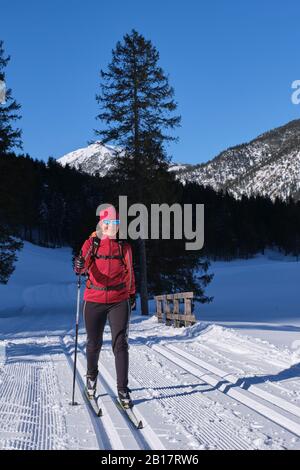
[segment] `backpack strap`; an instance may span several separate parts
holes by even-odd
[[[101,241],[98,237],[99,236],[93,236],[92,245],[92,252],[91,256],[93,260],[97,257],[97,252],[100,245]]]
[[[127,275],[128,269],[125,261],[124,250],[124,240],[117,240],[118,243],[119,255],[98,255],[97,252],[100,245],[101,241],[97,236],[93,234],[92,241],[90,262],[86,274],[87,278],[86,283],[86,288],[92,288],[98,290],[106,290],[122,288],[126,285],[124,283],[114,286],[109,286],[106,288],[99,288],[93,285],[90,279],[89,272],[91,266],[95,259],[121,259],[123,266]]]
[[[128,270],[125,260],[124,251],[124,241],[122,240],[118,240],[118,246],[121,260],[123,265],[124,265],[125,270],[126,274]]]
[[[98,255],[97,252],[102,240],[97,237],[98,236],[93,236],[92,239],[91,253],[90,262],[87,271],[89,270],[92,264],[95,260],[96,259],[120,259],[124,267],[126,272],[127,272],[127,266],[125,260],[123,245],[124,247],[124,241],[122,240],[117,240],[118,243],[119,255]]]
[[[95,235],[96,236],[92,236],[92,243],[88,254],[91,253],[90,257],[90,261],[86,272],[88,276],[88,272],[91,266],[94,261],[97,254],[98,249],[100,245],[101,240]]]

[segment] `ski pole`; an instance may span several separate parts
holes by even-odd
[[[80,299],[81,279],[81,274],[80,271],[78,275],[77,288],[77,303],[76,316],[75,337],[75,349],[74,360],[73,381],[72,399],[71,406],[78,405],[78,403],[74,401],[75,393],[76,372],[77,358],[78,335],[79,324],[80,304]],[[80,257],[82,255],[81,251],[80,253]]]

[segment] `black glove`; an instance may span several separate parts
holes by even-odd
[[[75,269],[76,273],[80,274],[84,268],[85,266],[85,258],[81,256],[79,256],[75,258]]]
[[[131,308],[131,310],[135,310],[136,308],[136,295],[134,294],[130,294],[129,300]]]

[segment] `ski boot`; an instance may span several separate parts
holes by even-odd
[[[95,378],[95,376],[93,377],[87,374],[86,379],[86,393],[88,397],[88,398],[92,399],[95,398],[96,393],[97,379],[97,375]]]
[[[118,398],[122,407],[125,409],[130,409],[133,407],[133,403],[130,396],[129,392],[131,392],[131,391],[128,387],[124,390],[118,390]]]

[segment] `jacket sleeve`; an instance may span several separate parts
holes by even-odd
[[[134,276],[133,262],[132,249],[130,244],[126,243],[124,247],[124,256],[127,269],[126,278],[126,282],[127,288],[129,295],[134,295],[136,294],[135,275]]]
[[[81,249],[81,254],[85,259],[85,263],[84,268],[81,272],[81,273],[85,273],[89,266],[92,252],[92,245],[93,245],[92,241],[93,241],[92,237],[91,237],[85,241]],[[79,272],[76,269],[76,267],[74,267],[75,272]]]

